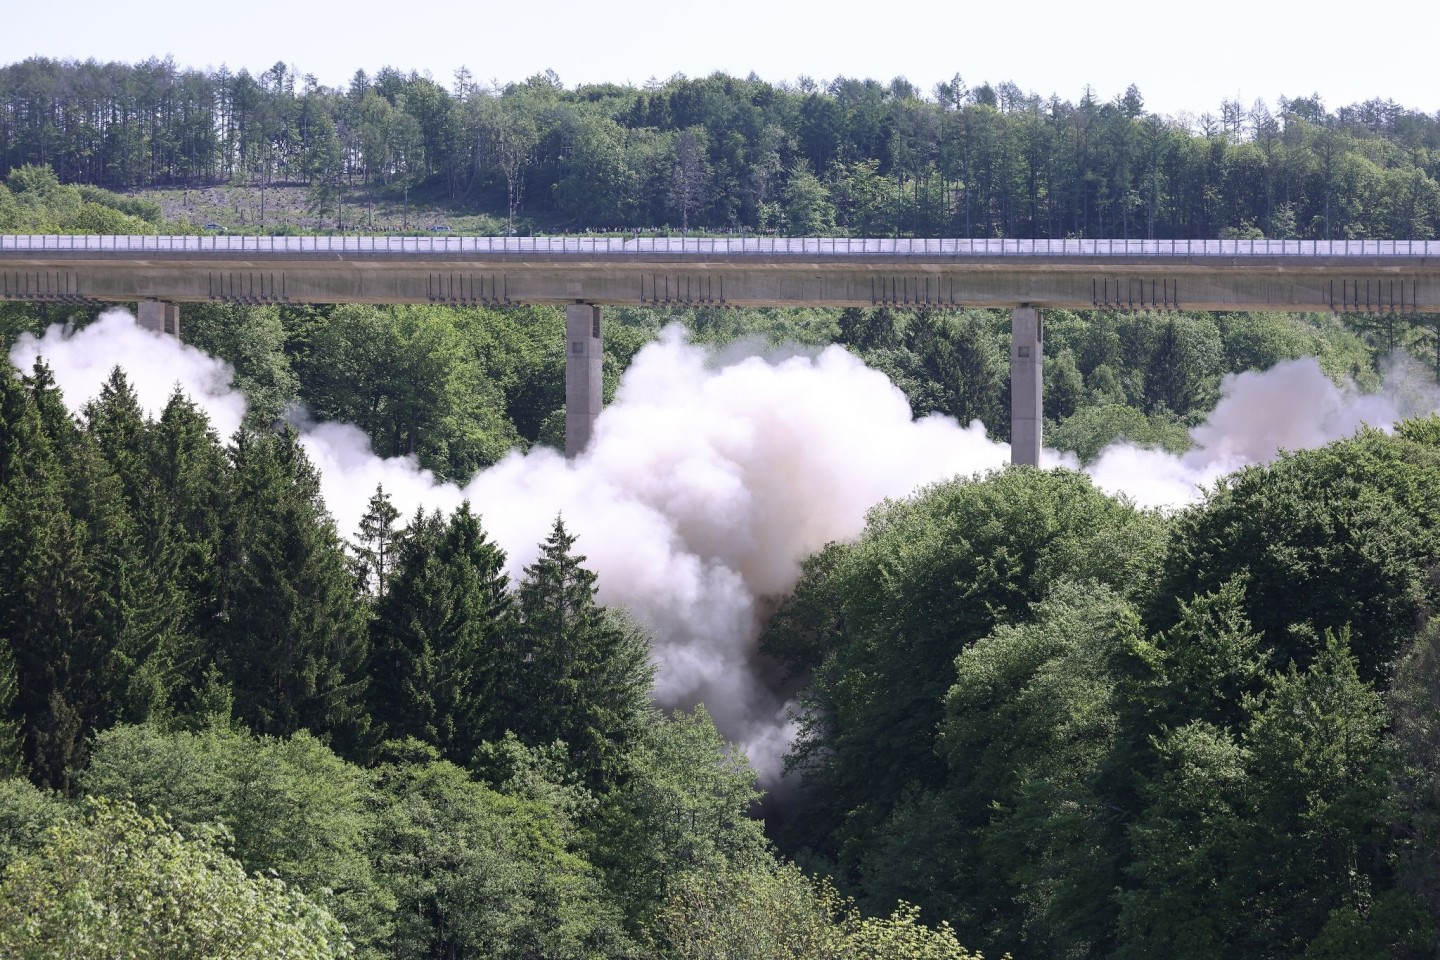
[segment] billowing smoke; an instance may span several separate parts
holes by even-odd
[[[773,689],[755,649],[765,602],[792,588],[802,559],[826,543],[860,534],[867,510],[883,499],[905,496],[924,483],[998,468],[1009,461],[1009,446],[988,441],[981,426],[933,416],[914,421],[903,393],[838,346],[815,352],[711,351],[688,343],[677,327],[639,353],[598,423],[591,449],[572,463],[548,449],[512,454],[462,487],[438,482],[410,458],[381,459],[353,426],[295,420],[305,446],[322,473],[324,495],[343,535],[354,531],[371,493],[381,483],[405,516],[420,508],[450,510],[467,498],[508,555],[512,577],[533,560],[556,515],[561,513],[599,577],[602,602],[627,607],[655,637],[658,700],[666,707],[704,702],[725,735],[743,744],[765,782],[774,783],[791,736],[786,703]],[[1402,410],[1394,400],[1337,389],[1310,359],[1226,379],[1217,411],[1194,435],[1197,447],[1184,457],[1120,446],[1105,451],[1091,470],[1098,484],[1148,505],[1179,505],[1195,499],[1219,475],[1282,450],[1315,446],[1350,433],[1362,422],[1388,426]],[[205,407],[223,432],[238,426],[245,407],[224,364],[168,337],[138,329],[123,311],[112,311],[74,335],[54,326],[42,338],[22,337],[10,357],[23,370],[43,353],[73,407],[95,396],[113,364],[124,366],[148,411],[158,411],[177,384]],[[1074,461],[1047,451],[1047,464]]]
[[[28,375],[38,355],[43,355],[72,411],[98,396],[101,386],[117,365],[125,371],[143,409],[157,416],[177,387],[207,412],[216,430],[228,438],[242,423],[247,401],[232,385],[233,371],[228,364],[191,346],[137,327],[133,315],[121,309],[110,309],[85,328],[72,332],[67,326],[52,325],[40,340],[26,333],[20,337],[10,353],[11,363]]]
[[[1400,357],[1387,364],[1382,391],[1366,395],[1351,387],[1338,387],[1312,357],[1283,361],[1265,372],[1251,371],[1228,375],[1222,383],[1220,401],[1205,422],[1191,430],[1192,449],[1178,457],[1162,451],[1120,444],[1106,448],[1088,469],[1097,486],[1110,492],[1126,494],[1141,507],[1173,507],[1197,500],[1217,479],[1244,466],[1268,462],[1281,451],[1311,449],[1352,434],[1364,424],[1387,430],[1398,420],[1440,409],[1440,394]]]

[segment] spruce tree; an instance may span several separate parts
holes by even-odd
[[[116,650],[116,668],[124,677],[128,688],[115,690],[117,716],[131,722],[170,712],[184,682],[180,671],[195,643],[183,636],[184,589],[177,579],[180,565],[168,520],[168,492],[154,473],[154,424],[147,419],[122,369],[115,367],[97,397],[83,408],[84,431],[90,446],[106,461],[114,480],[105,496],[122,496],[131,538],[111,544],[124,549],[129,560],[117,570],[116,588],[123,620]]]
[[[379,599],[372,627],[373,663],[372,714],[387,738],[413,737],[434,745],[448,760],[467,765],[480,742],[503,734],[505,717],[496,693],[500,660],[513,628],[512,602],[504,570],[504,552],[487,537],[467,502],[445,523],[438,514],[418,513],[398,545],[398,558],[388,591]]]
[[[624,755],[643,730],[653,672],[644,635],[622,617],[595,602],[597,575],[583,566],[585,557],[574,552],[576,538],[567,532],[559,516],[535,563],[526,567],[518,592],[519,629],[517,650],[507,663],[510,677],[507,687],[512,727],[522,740],[534,746],[560,740],[568,745],[574,766],[592,789],[603,790],[620,775]]]
[[[36,361],[29,376],[23,378],[23,382],[29,390],[40,428],[59,457],[66,460],[79,441],[80,432],[78,423],[66,407],[52,372],[41,356]]]
[[[229,499],[229,469],[221,443],[206,414],[176,389],[158,420],[150,426],[149,469],[155,491],[148,520],[150,562],[166,588],[174,639],[172,653],[176,684],[175,708],[179,713],[192,714],[214,664],[205,647],[205,639],[215,630],[219,615],[219,558],[222,528]]]
[[[362,516],[356,538],[349,544],[353,555],[353,567],[359,590],[378,599],[385,595],[389,579],[396,562],[395,554],[401,534],[395,527],[399,512],[383,489],[383,485],[378,485],[368,504],[366,514]]]
[[[318,475],[291,431],[280,434],[238,433],[231,449],[233,494],[228,506],[220,559],[220,608],[211,638],[213,655],[233,687],[236,713],[258,732],[285,736],[302,728],[333,736],[341,748],[356,749],[368,727],[361,704],[366,646],[362,610],[334,524],[320,499]]]
[[[6,641],[0,637],[0,780],[19,775],[24,772],[23,751],[23,733],[21,723],[14,717],[13,709],[18,696],[18,680],[13,656]]]
[[[152,500],[155,492],[153,478],[149,468],[147,422],[137,397],[122,369],[116,366],[101,388],[99,396],[85,405],[82,411],[85,429],[111,466],[124,489],[124,494],[133,511]]]
[[[18,680],[11,644],[23,624],[22,568],[31,546],[26,540],[28,521],[44,503],[44,467],[52,460],[31,398],[11,366],[0,363],[0,777],[22,770],[23,716]]]
[[[146,614],[144,599],[154,595],[153,575],[140,560],[135,529],[119,480],[95,442],[69,415],[48,368],[39,363],[19,391],[13,376],[6,377],[3,470],[6,474],[4,531],[0,535],[0,580],[4,585],[0,628],[14,655],[19,692],[15,710],[24,723],[26,755],[37,781],[68,790],[70,771],[84,763],[87,736],[122,717],[140,719],[164,699],[153,674],[154,619]]]

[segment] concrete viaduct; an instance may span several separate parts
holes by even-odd
[[[76,236],[0,236],[0,299],[65,303],[134,302],[141,326],[179,336],[181,302],[438,304],[495,306],[551,304],[567,306],[566,451],[572,457],[587,445],[601,405],[602,306],[611,305],[991,307],[1012,309],[1012,461],[1036,466],[1041,451],[1043,330],[1040,311],[1045,308],[1133,310],[1308,311],[1386,315],[1440,312],[1440,241],[1195,240],[1191,241],[872,239],[466,237]]]

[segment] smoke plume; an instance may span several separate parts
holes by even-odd
[[[1222,382],[1220,400],[1205,422],[1191,430],[1192,448],[1181,456],[1121,443],[1104,449],[1087,470],[1098,487],[1113,493],[1123,493],[1142,507],[1174,507],[1195,501],[1220,478],[1245,466],[1269,462],[1282,451],[1312,449],[1352,434],[1363,425],[1389,430],[1398,420],[1440,409],[1440,395],[1404,357],[1393,358],[1386,367],[1382,390],[1375,394],[1362,394],[1352,386],[1336,386],[1312,356],[1279,363],[1267,370],[1227,375]]]
[[[785,701],[771,686],[756,650],[763,604],[793,587],[803,558],[829,541],[857,536],[871,506],[937,480],[1000,468],[1009,460],[1009,446],[989,441],[979,423],[963,426],[939,415],[913,420],[904,394],[839,346],[816,352],[714,352],[688,343],[680,328],[670,328],[638,354],[599,420],[590,450],[572,462],[545,448],[509,455],[462,486],[439,482],[411,458],[379,458],[360,429],[347,425],[294,419],[308,453],[321,471],[323,494],[343,536],[353,533],[375,486],[381,483],[405,516],[419,508],[451,510],[467,498],[505,551],[513,578],[532,562],[556,515],[562,514],[598,576],[602,603],[625,606],[654,636],[658,701],[667,708],[704,702],[726,737],[742,744],[765,782],[774,785],[792,734]],[[1404,405],[1393,396],[1365,396],[1333,386],[1312,359],[1227,378],[1212,418],[1193,432],[1196,447],[1183,457],[1125,446],[1109,447],[1090,469],[1098,485],[1150,507],[1189,503],[1220,475],[1287,449],[1316,446],[1351,433],[1361,422],[1387,426],[1403,413],[1436,406],[1429,394]],[[43,354],[73,409],[94,397],[114,364],[125,368],[146,410],[156,414],[177,385],[208,410],[218,429],[226,435],[240,424],[245,405],[223,363],[169,337],[139,329],[127,313],[113,309],[79,333],[53,327],[41,337],[23,336],[9,356],[24,371]],[[1073,457],[1046,452],[1046,465],[1073,463]]]

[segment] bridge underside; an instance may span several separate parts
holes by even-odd
[[[1195,241],[1112,243],[1085,241],[896,241],[791,240],[769,242],[769,253],[751,241],[624,241],[575,239],[263,238],[0,238],[0,299],[68,303],[137,303],[141,326],[178,336],[180,302],[434,304],[492,306],[550,304],[567,306],[567,455],[576,456],[588,445],[601,404],[602,305],[806,307],[1012,308],[1012,461],[1037,466],[1041,449],[1043,343],[1041,309],[1337,312],[1378,315],[1440,313],[1440,248],[1420,242],[1341,242]]]
[[[168,257],[82,260],[56,255],[0,258],[0,300],[134,302],[152,298],[171,302],[428,303],[502,306],[519,304],[692,305],[758,307],[801,306],[1013,307],[1024,303],[1045,308],[1145,310],[1310,311],[1405,314],[1440,311],[1440,274],[1426,261],[1368,262],[1363,266],[1323,257],[1296,262],[1126,262],[1078,263],[1062,258],[1006,258],[995,263],[913,260],[887,265],[824,262],[768,266],[723,262],[646,264],[600,261],[547,263],[544,258],[425,260],[385,257],[317,258],[177,259]]]

